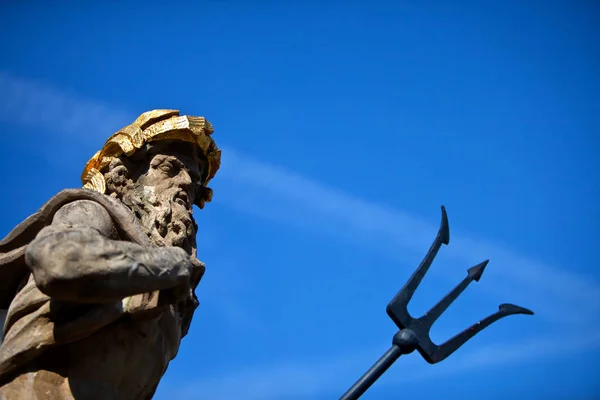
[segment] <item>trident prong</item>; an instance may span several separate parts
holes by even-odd
[[[421,281],[429,269],[442,244],[448,245],[450,237],[449,234],[449,225],[446,211],[444,206],[441,207],[442,215],[442,220],[437,235],[428,252],[418,267],[409,279],[388,305],[386,310],[388,314],[400,329],[408,327],[414,319],[410,315],[407,309],[408,305]]]
[[[466,277],[434,306],[420,318],[413,318],[408,311],[408,305],[420,283],[430,267],[442,244],[449,244],[449,226],[446,210],[442,205],[442,221],[436,237],[428,252],[422,262],[403,287],[390,302],[386,309],[387,313],[400,330],[396,334],[392,341],[393,345],[339,400],[356,400],[403,354],[409,354],[416,349],[426,361],[433,364],[444,360],[478,333],[493,323],[509,315],[522,314],[533,315],[532,311],[522,307],[510,304],[501,304],[497,312],[481,320],[441,345],[434,344],[430,337],[430,331],[432,326],[437,320],[460,295],[472,281],[479,281],[489,261],[488,259],[468,269]]]
[[[490,260],[485,260],[485,261],[473,267],[469,268],[467,276],[459,284],[424,315],[419,319],[426,325],[431,326],[447,309],[459,296],[473,280],[478,282],[486,267]]]
[[[488,326],[500,319],[510,315],[522,314],[527,315],[531,315],[535,314],[531,310],[515,305],[506,303],[500,305],[498,311],[479,321],[447,341],[443,344],[425,354],[420,351],[424,358],[430,363],[436,363],[441,361],[448,357],[465,343]]]

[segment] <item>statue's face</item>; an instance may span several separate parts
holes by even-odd
[[[185,142],[173,141],[162,141],[154,143],[143,151],[127,158],[123,157],[112,162],[106,175],[108,193],[121,199],[134,213],[140,221],[155,244],[182,247],[191,254],[195,253],[196,243],[195,238],[197,227],[192,215],[192,206],[195,202],[197,194],[200,196],[201,180],[205,173],[206,163],[203,157],[198,154],[196,147]]]
[[[197,155],[192,146],[181,142],[170,142],[153,147],[148,151],[147,164],[143,167],[145,171],[136,180],[149,189],[153,187],[152,191],[159,196],[166,195],[173,201],[192,212],[192,206],[195,202],[197,193],[201,187],[201,182],[204,171],[205,163]]]

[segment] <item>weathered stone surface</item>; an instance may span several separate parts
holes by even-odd
[[[183,139],[163,128],[172,125],[175,130],[189,129],[178,125],[177,111],[144,113],[140,118],[142,133],[160,122],[166,136],[149,142],[139,138],[119,153],[112,150],[110,162],[86,167],[99,173],[92,177],[87,172],[84,177],[87,188],[62,191],[0,242],[0,307],[8,307],[4,328],[4,340],[0,347],[0,399],[150,399],[170,362],[177,354],[181,339],[185,336],[198,303],[194,291],[204,272],[204,265],[197,259],[196,248],[197,225],[192,215],[192,205],[209,201],[211,192],[205,185],[218,169],[216,146],[208,134],[202,135],[202,130],[212,126],[202,118],[196,132],[201,144]],[[165,118],[177,119],[172,123],[165,124]]]

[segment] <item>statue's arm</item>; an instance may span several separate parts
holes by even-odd
[[[192,263],[189,256],[183,249],[172,247],[147,248],[133,243],[116,240],[116,229],[107,211],[96,202],[81,200],[66,205],[57,212],[51,225],[41,230],[26,250],[25,259],[34,277],[37,286],[42,292],[55,299],[64,301],[100,303],[117,301],[132,295],[160,290],[173,289],[178,292],[186,292],[195,267]]]

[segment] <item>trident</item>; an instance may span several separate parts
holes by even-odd
[[[440,228],[432,245],[422,262],[404,286],[389,303],[386,310],[389,316],[400,330],[394,335],[391,348],[347,391],[339,400],[357,400],[401,355],[411,353],[416,349],[426,361],[432,364],[437,363],[445,359],[478,333],[496,321],[507,316],[517,314],[533,315],[533,312],[525,308],[511,304],[501,304],[498,311],[471,326],[441,345],[434,344],[429,335],[430,329],[435,322],[458,297],[472,281],[479,281],[489,260],[484,261],[468,269],[467,276],[432,308],[420,318],[413,318],[408,311],[408,304],[420,283],[430,267],[442,244],[449,245],[449,227],[446,209],[442,206],[442,219]]]

